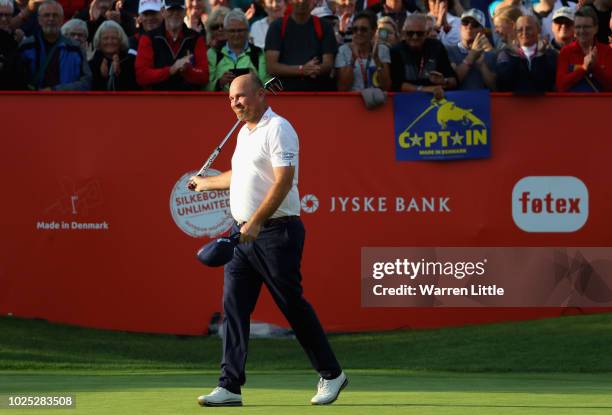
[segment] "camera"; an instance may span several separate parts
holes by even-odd
[[[389,37],[389,33],[388,29],[382,28],[381,27],[378,31],[378,39],[383,42],[387,42]]]

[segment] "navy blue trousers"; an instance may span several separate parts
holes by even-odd
[[[266,285],[274,300],[290,324],[299,342],[309,358],[314,369],[325,379],[333,379],[341,373],[340,366],[331,348],[321,325],[312,307],[303,296],[300,267],[305,235],[305,231],[301,220],[297,219],[263,227],[256,241],[237,245],[232,261],[225,266],[223,300],[224,317],[223,322],[223,355],[219,385],[234,393],[240,393],[240,388],[246,381],[245,368],[247,357],[250,326],[250,316],[254,309],[261,289],[262,283]],[[231,232],[236,232],[240,229],[236,224]]]

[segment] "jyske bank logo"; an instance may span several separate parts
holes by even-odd
[[[530,176],[522,179],[515,185],[512,194],[512,213],[515,224],[525,232],[574,232],[580,229],[587,222],[589,205],[588,190],[585,184],[579,178],[568,176]]]
[[[301,200],[301,208],[304,212],[308,213],[312,213],[316,212],[319,206],[319,201],[317,197],[315,195],[311,194],[306,194]]]

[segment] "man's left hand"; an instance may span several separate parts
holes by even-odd
[[[261,225],[251,222],[247,222],[240,228],[240,243],[252,242],[256,239],[258,235],[261,230]]]
[[[445,79],[443,74],[439,72],[435,71],[430,71],[429,75],[429,79],[432,84],[437,85],[444,85],[445,83]]]

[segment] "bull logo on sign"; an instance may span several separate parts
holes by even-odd
[[[472,109],[466,109],[456,106],[454,102],[448,101],[445,99],[438,101],[432,101],[432,105],[438,107],[438,109],[436,118],[438,123],[442,129],[446,129],[449,121],[461,122],[464,126],[468,126],[472,127],[477,126],[484,126],[484,123],[472,113]]]

